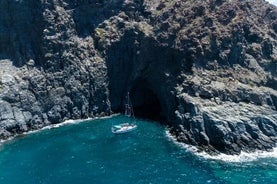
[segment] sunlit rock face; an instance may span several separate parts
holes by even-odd
[[[214,153],[221,152],[232,154],[242,151],[269,150],[276,145],[277,129],[277,82],[277,48],[277,12],[276,7],[262,0],[208,0],[179,0],[175,1],[163,0],[93,0],[1,0],[0,5],[0,131],[1,138],[7,138],[15,134],[71,119],[99,116],[121,111],[127,91],[131,93],[131,99],[138,115],[148,118],[156,118],[172,126],[171,132],[181,141]]]

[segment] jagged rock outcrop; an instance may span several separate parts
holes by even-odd
[[[135,107],[163,117],[172,128],[171,132],[181,141],[196,146],[209,152],[239,153],[240,151],[269,150],[276,145],[277,139],[277,32],[276,28],[277,8],[262,0],[179,0],[175,1],[165,0],[100,0],[96,1],[84,0],[2,0],[0,4],[0,59],[0,138],[6,138],[14,134],[38,128],[70,118],[83,118],[108,114],[112,111],[120,111],[125,93],[129,90]]]
[[[3,59],[0,63],[0,75],[2,80],[0,83],[0,98],[1,108],[0,113],[1,137],[6,138],[14,134],[42,127],[54,123],[58,123],[68,119],[73,119],[90,117],[103,115],[110,112],[110,107],[108,97],[108,93],[107,68],[103,60],[94,48],[94,40],[90,37],[82,37],[78,36],[72,8],[81,6],[78,1],[71,1],[72,5],[64,1],[36,1],[24,0],[22,1],[1,1],[1,12],[4,12],[0,24],[1,29],[0,33],[1,47],[0,54]]]

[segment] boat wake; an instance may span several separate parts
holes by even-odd
[[[170,134],[169,130],[166,130],[166,135],[170,141],[184,149],[200,157],[211,160],[218,160],[226,162],[249,162],[254,161],[258,159],[265,158],[277,158],[277,147],[274,148],[273,151],[267,152],[269,151],[257,151],[252,153],[242,152],[238,155],[228,155],[223,153],[216,155],[211,155],[203,151],[199,151],[195,146],[188,145],[184,143],[178,142],[175,137]]]

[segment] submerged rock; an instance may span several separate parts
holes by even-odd
[[[146,113],[163,118],[172,126],[172,132],[178,140],[198,147],[212,153],[222,152],[230,154],[236,154],[242,151],[269,150],[276,146],[277,130],[277,53],[276,28],[277,8],[261,0],[219,0],[193,0],[179,0],[175,1],[163,0],[117,0],[86,1],[64,0],[1,0],[0,5],[0,110],[0,137],[3,138],[65,120],[98,116],[120,111],[127,91],[130,91],[132,101],[137,113]]]

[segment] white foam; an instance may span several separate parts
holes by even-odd
[[[184,143],[178,142],[175,137],[170,134],[169,131],[170,130],[166,130],[166,136],[173,142],[179,146],[189,151],[198,156],[202,157],[206,159],[213,160],[219,160],[227,162],[249,162],[262,158],[277,158],[277,147],[273,149],[274,150],[269,152],[265,151],[258,151],[251,153],[242,152],[238,155],[229,155],[221,153],[222,154],[215,155],[211,155],[203,151],[200,152],[195,146],[188,145]]]
[[[79,124],[77,123],[88,121],[93,119],[91,118],[87,118],[89,119],[84,119],[72,120],[72,119],[64,121],[64,122],[56,124],[52,124],[44,127],[40,129],[26,132],[23,133],[23,135],[26,135],[35,133],[45,130],[49,129],[58,128],[66,125],[73,124]]]
[[[13,136],[9,138],[4,140],[1,139],[0,142],[0,147],[1,145],[1,144],[7,141],[13,140],[12,139],[16,136]]]
[[[109,116],[99,117],[83,119],[72,120],[72,119],[67,120],[61,123],[56,124],[52,124],[44,127],[40,129],[30,131],[15,135],[9,138],[4,140],[0,139],[0,146],[5,142],[13,140],[15,138],[20,135],[26,135],[36,133],[44,130],[56,128],[71,124],[77,124],[81,122],[84,122],[92,120],[101,119],[106,119],[116,116],[120,115],[118,114],[113,114]]]
[[[230,155],[222,154],[224,153],[214,156],[209,155],[206,153],[200,153],[199,155],[204,157],[205,158],[216,160],[222,160],[228,162],[249,162],[262,158],[277,158],[277,147],[272,150],[274,151],[257,151],[252,153],[242,152],[238,155]]]
[[[276,6],[277,6],[277,0],[265,0],[272,4]]]

